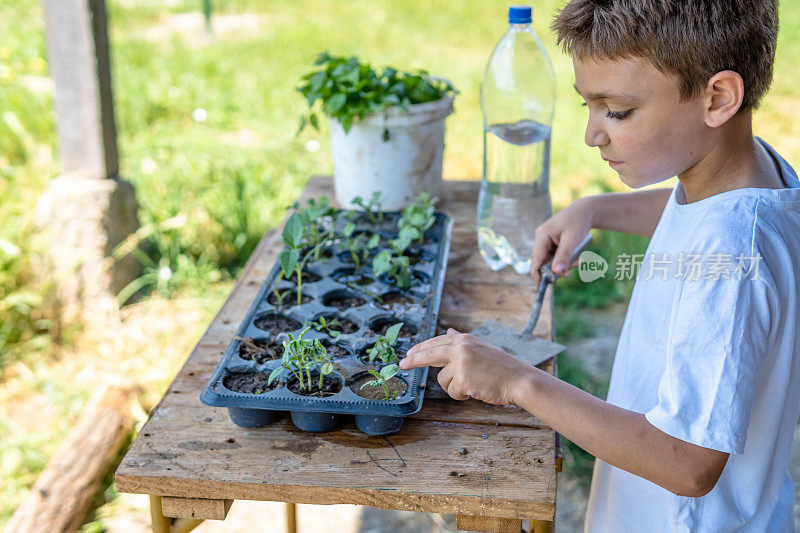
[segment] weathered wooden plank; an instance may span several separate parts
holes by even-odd
[[[407,420],[401,433],[382,437],[365,436],[350,423],[333,432],[313,434],[297,430],[286,416],[263,429],[245,429],[232,425],[223,409],[191,410],[160,408],[148,422],[116,473],[117,490],[180,497],[274,500],[301,503],[347,503],[430,512],[475,514],[512,518],[551,518],[555,500],[555,474],[551,431],[516,427]],[[212,422],[203,421],[212,412]]]
[[[484,516],[457,515],[457,529],[461,530],[491,533],[520,533],[522,530],[522,519],[507,519]]]
[[[182,518],[191,518],[207,520],[224,520],[232,504],[233,500],[227,499],[182,498],[172,497],[161,497],[161,503],[162,513],[165,517]]]

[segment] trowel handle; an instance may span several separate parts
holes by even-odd
[[[568,267],[578,259],[580,255],[586,248],[588,246],[592,239],[591,233],[587,233],[586,235],[578,245],[573,252],[569,262]],[[541,275],[541,280],[543,281],[547,278],[547,283],[553,283],[559,276],[551,270],[552,257],[551,260],[541,267],[539,271]]]

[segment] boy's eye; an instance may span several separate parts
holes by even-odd
[[[608,111],[606,116],[613,119],[618,120],[622,120],[626,118],[631,114],[633,110],[631,110],[633,109],[622,112],[616,112]]]

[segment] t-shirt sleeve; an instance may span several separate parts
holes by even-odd
[[[760,371],[768,354],[767,350],[773,313],[770,280],[763,272],[730,279],[681,279],[667,342],[666,366],[658,388],[658,404],[644,415],[650,423],[667,434],[695,445],[730,453],[743,454],[752,405]]]

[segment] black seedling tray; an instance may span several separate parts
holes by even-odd
[[[297,289],[294,281],[278,280],[281,264],[277,261],[237,331],[238,337],[281,346],[274,360],[241,358],[242,342],[236,338],[230,343],[200,397],[205,405],[228,407],[232,422],[244,427],[262,427],[271,422],[279,411],[289,411],[294,424],[304,431],[323,431],[332,429],[343,415],[355,415],[356,426],[365,433],[379,435],[399,431],[406,416],[421,410],[428,367],[399,371],[397,375],[408,387],[397,400],[373,400],[359,396],[357,384],[370,369],[379,370],[383,366],[377,359],[374,364],[362,361],[361,356],[380,336],[369,328],[374,324],[403,322],[416,333],[401,333],[394,346],[399,358],[412,346],[435,335],[452,229],[452,218],[437,211],[434,225],[426,231],[424,245],[412,244],[405,254],[418,258],[410,267],[413,275],[410,289],[404,292],[383,277],[363,286],[347,285],[341,275],[354,267],[340,241],[334,242],[326,251],[329,258],[309,261],[304,270],[319,279],[302,282],[301,294],[306,302],[296,306],[296,295],[288,295],[282,308],[270,302],[274,287],[280,290]],[[357,329],[334,338],[313,328],[305,334],[304,339],[319,338],[323,344],[328,343],[344,349],[348,353],[333,357],[334,371],[326,376],[339,380],[343,387],[338,393],[325,397],[297,395],[286,387],[286,380],[293,376],[288,370],[284,371],[277,386],[260,394],[235,392],[225,387],[226,378],[235,380],[237,373],[262,373],[264,385],[271,371],[281,365],[282,343],[291,332],[296,338],[305,327],[306,321],[316,320],[320,316],[350,320]],[[356,229],[377,232],[384,238],[377,251],[388,245],[388,240],[396,236],[399,212],[386,212],[382,225],[371,227],[360,214]],[[364,299],[364,304],[342,310],[330,305],[330,298],[343,295]],[[294,323],[278,331],[269,329],[262,321],[274,314],[291,319]],[[336,234],[340,235],[348,220],[343,216],[349,211],[341,210],[334,217]],[[371,260],[361,267],[360,273],[373,278]],[[398,294],[412,302],[391,302],[387,296]],[[379,293],[385,300],[382,305],[370,295]]]

